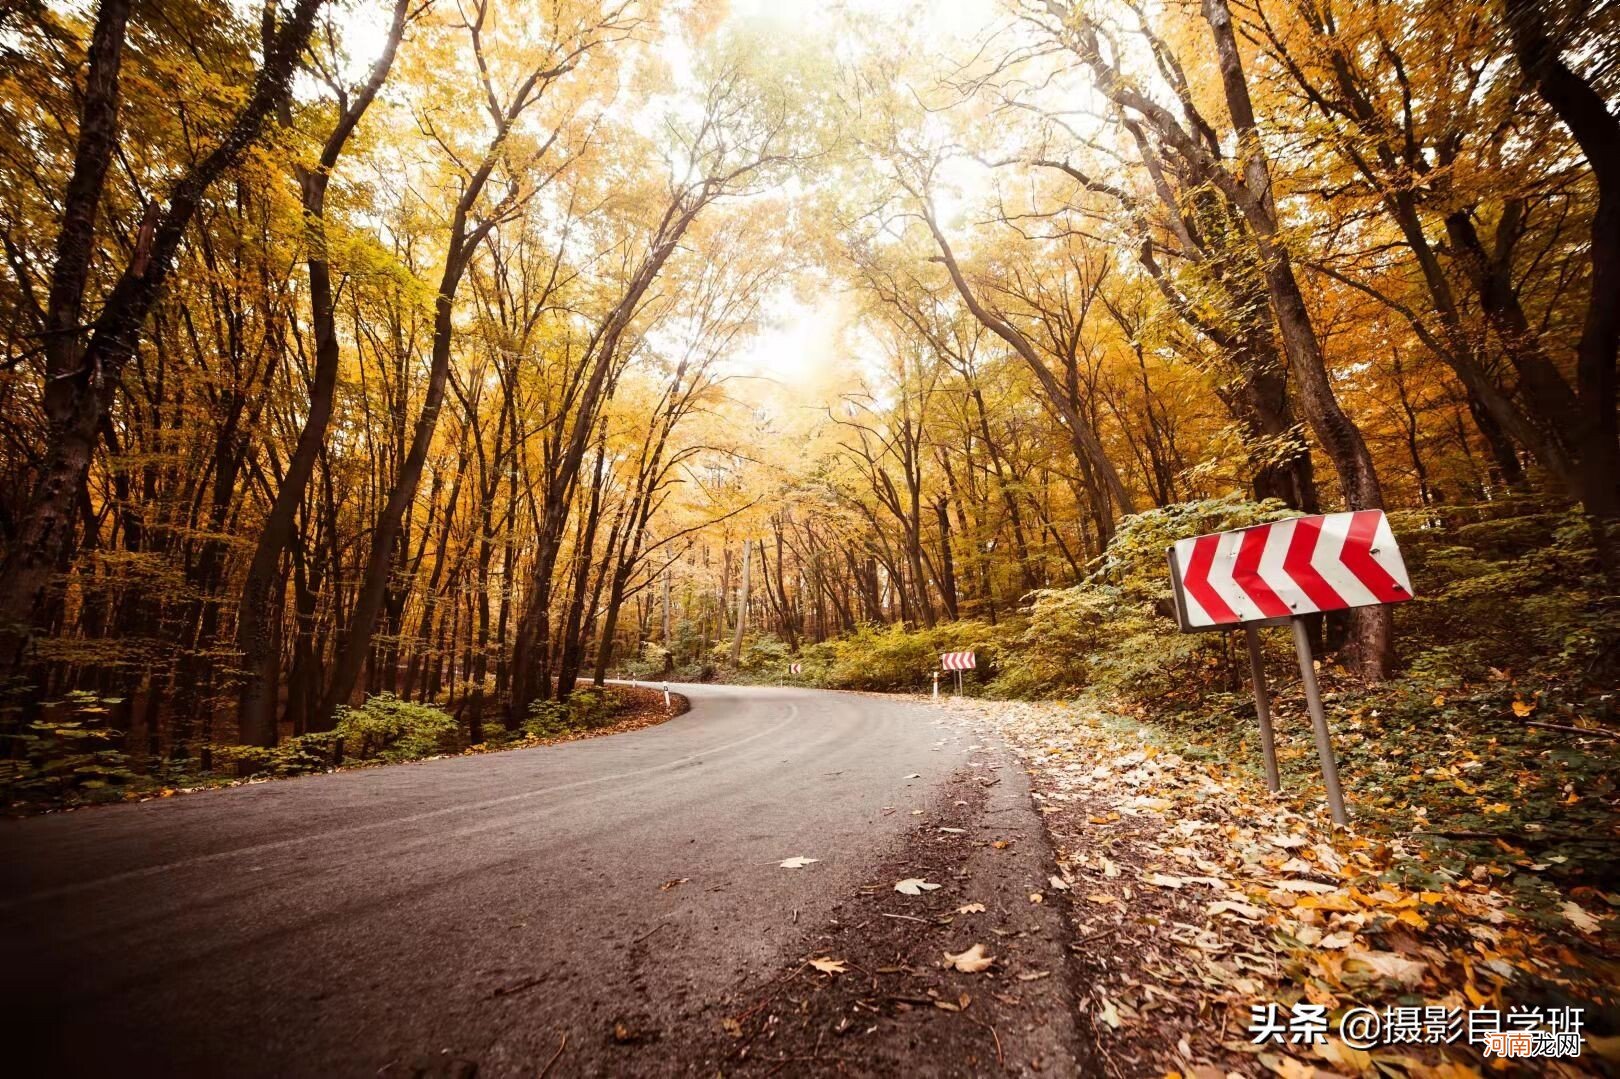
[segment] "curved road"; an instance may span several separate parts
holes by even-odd
[[[680,686],[694,704],[690,714],[637,732],[547,747],[316,776],[0,824],[0,1012],[14,1029],[5,1053],[27,1065],[11,1074],[332,1075],[536,1075],[567,1032],[569,1056],[554,1075],[602,1069],[615,1029],[631,1038],[673,1031],[729,985],[782,961],[801,924],[816,925],[855,887],[969,754],[965,740],[939,710],[920,704],[797,689]],[[777,863],[796,854],[820,859],[806,869],[782,870]]]

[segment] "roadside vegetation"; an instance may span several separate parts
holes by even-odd
[[[1263,631],[1279,740],[1283,794],[1265,790],[1244,642],[1234,633],[1181,634],[1170,616],[1164,549],[1177,538],[1277,519],[1287,507],[1230,498],[1167,507],[1127,518],[1081,584],[1032,592],[1016,618],[942,623],[930,629],[871,627],[800,650],[801,676],[784,675],[787,650],[771,637],[747,640],[736,670],[712,657],[714,677],[919,693],[944,650],[976,650],[967,700],[946,702],[1006,736],[1024,756],[1062,873],[1049,899],[1063,904],[1077,940],[1085,1023],[1097,1051],[1117,1074],[1225,1074],[1257,1068],[1287,1076],[1325,1072],[1436,1077],[1472,1074],[1483,1062],[1466,1046],[1358,1050],[1334,1040],[1319,1048],[1255,1044],[1246,1032],[1254,1004],[1392,1007],[1413,1001],[1456,1009],[1542,1007],[1551,999],[1586,1009],[1589,1060],[1549,1068],[1572,1076],[1615,1066],[1620,995],[1620,738],[1616,700],[1620,599],[1607,588],[1584,521],[1555,502],[1527,499],[1393,515],[1417,598],[1394,609],[1400,672],[1372,685],[1326,659],[1320,671],[1353,823],[1342,833],[1329,824],[1292,646],[1282,631]]]
[[[1396,835],[1425,830],[1447,845],[1527,844],[1555,859],[1535,878],[1618,890],[1620,860],[1620,598],[1607,590],[1583,520],[1554,503],[1514,498],[1493,504],[1392,515],[1417,598],[1393,608],[1400,672],[1385,682],[1367,683],[1327,658],[1319,663],[1336,744],[1360,827]],[[1277,519],[1290,513],[1283,505],[1230,498],[1171,506],[1126,518],[1093,571],[1077,586],[1034,591],[1015,618],[941,623],[930,629],[875,625],[789,654],[774,637],[747,638],[739,668],[726,668],[721,657],[669,657],[675,675],[909,693],[928,691],[941,651],[974,649],[979,665],[964,681],[968,695],[1011,700],[1074,700],[1159,727],[1212,758],[1260,777],[1258,737],[1246,652],[1238,633],[1180,634],[1171,615],[1164,549],[1178,538]],[[1292,790],[1319,788],[1291,641],[1283,631],[1263,630],[1268,673],[1282,725],[1303,739],[1283,742],[1284,783]],[[1318,648],[1331,649],[1336,626],[1328,619]],[[649,648],[639,669],[648,670],[664,653]]]
[[[223,745],[205,761],[196,757],[153,764],[134,760],[119,748],[123,733],[105,725],[104,718],[116,701],[78,695],[45,703],[44,711],[55,718],[36,720],[20,741],[21,753],[0,763],[0,807],[15,814],[170,796],[193,790],[377,764],[397,764],[444,756],[525,748],[631,730],[660,722],[687,709],[686,699],[672,694],[672,707],[666,710],[661,692],[622,686],[580,688],[565,701],[538,700],[521,728],[490,727],[482,741],[469,742],[464,726],[440,706],[403,700],[387,692],[369,697],[360,707],[340,709],[333,730],[285,736],[273,750]]]

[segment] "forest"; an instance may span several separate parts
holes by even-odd
[[[1580,730],[1612,721],[1620,632],[1620,466],[1616,358],[1620,329],[1620,139],[1615,6],[1532,0],[1437,2],[1014,0],[939,5],[718,3],[707,0],[293,0],[259,6],[200,0],[24,0],[1,7],[0,390],[0,655],[8,801],[110,800],[206,778],[326,767],[400,741],[425,751],[491,746],[589,721],[606,678],[787,680],[870,689],[923,689],[939,649],[978,648],[973,691],[1034,698],[1089,689],[1194,712],[1243,677],[1230,639],[1180,637],[1166,615],[1163,545],[1180,536],[1306,512],[1384,508],[1414,563],[1418,602],[1332,616],[1312,629],[1345,693],[1479,696]]]

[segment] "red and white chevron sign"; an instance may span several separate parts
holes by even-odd
[[[1178,618],[1184,631],[1231,626],[1324,611],[1405,601],[1412,598],[1410,579],[1384,512],[1377,509],[1298,518],[1178,541],[1172,549]]]
[[[964,651],[960,652],[950,652],[941,654],[941,669],[949,671],[957,671],[974,669],[976,665],[975,653],[971,651]]]
[[[790,664],[790,673],[794,674],[798,674],[802,673],[802,663],[795,662]]]

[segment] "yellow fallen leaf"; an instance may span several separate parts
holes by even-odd
[[[986,953],[983,945],[977,943],[961,953],[944,953],[946,964],[963,973],[979,973],[989,968],[996,960]]]
[[[1344,894],[1326,894],[1322,895],[1305,896],[1298,899],[1294,905],[1300,908],[1345,913],[1355,912],[1358,908],[1354,900]]]
[[[1511,706],[1514,713],[1521,718],[1527,717],[1535,711],[1537,707],[1537,702],[1533,701],[1527,702],[1517,699],[1513,701]]]
[[[845,961],[833,959],[829,957],[811,958],[808,963],[820,972],[828,974],[837,974],[847,972]]]
[[[1414,910],[1400,910],[1397,915],[1397,919],[1421,931],[1429,929],[1429,921]]]
[[[1372,1057],[1368,1052],[1348,1045],[1342,1041],[1334,1039],[1315,1043],[1314,1050],[1317,1055],[1353,1074],[1363,1074],[1372,1071]]]
[[[970,914],[983,912],[987,909],[983,903],[973,902],[964,905],[956,909],[957,914]]]

